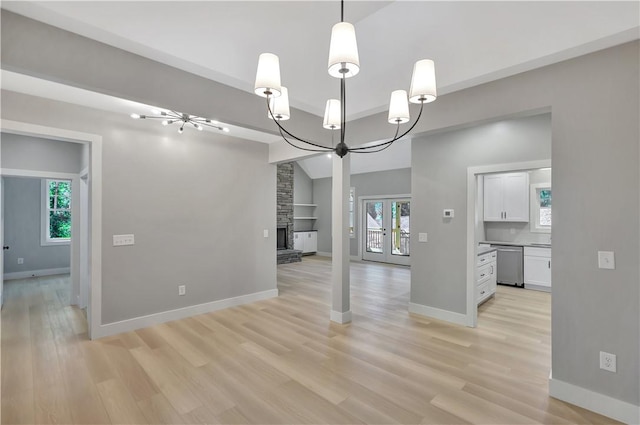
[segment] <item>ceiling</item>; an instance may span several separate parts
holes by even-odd
[[[345,20],[355,24],[362,72],[347,81],[349,120],[386,110],[391,91],[409,87],[413,63],[420,58],[435,59],[439,96],[444,94],[640,38],[640,1],[513,1],[495,2],[473,1],[349,1],[345,3]],[[252,93],[258,55],[264,51],[279,54],[283,86],[288,86],[291,106],[322,116],[326,98],[339,96],[339,83],[326,73],[330,27],[339,20],[339,3],[335,1],[116,1],[2,1],[3,8]],[[410,163],[410,142],[406,141],[380,154],[353,156],[352,173],[408,167]],[[313,179],[330,175],[330,160],[324,156],[304,160],[303,165]],[[46,93],[32,87],[34,83],[3,73],[2,88],[20,92]],[[273,142],[273,135],[247,134],[246,139]],[[108,109],[101,100],[85,101],[86,106]],[[47,92],[65,91],[63,86]]]

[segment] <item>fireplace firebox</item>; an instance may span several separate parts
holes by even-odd
[[[287,226],[278,226],[277,229],[277,250],[284,250],[289,249],[288,244],[288,231]]]

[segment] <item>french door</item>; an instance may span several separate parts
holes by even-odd
[[[367,260],[405,265],[410,265],[410,199],[405,198],[397,199],[381,199],[363,200],[363,259]]]

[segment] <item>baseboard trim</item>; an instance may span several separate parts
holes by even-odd
[[[350,323],[352,320],[352,314],[350,310],[346,312],[341,312],[333,311],[333,309],[330,313],[330,320],[337,323],[342,324]]]
[[[70,266],[65,268],[61,268],[43,269],[37,270],[16,272],[6,273],[2,276],[4,280],[12,280],[29,278],[34,277],[49,276],[53,275],[68,274],[70,273]]]
[[[278,296],[278,289],[269,290],[230,298],[167,311],[101,325],[92,333],[91,338],[96,339],[121,333],[128,332],[138,329],[206,313],[276,297]]]
[[[524,287],[526,288],[524,289],[535,290],[545,292],[551,292],[551,287],[541,285],[531,284],[527,284],[525,283]]]
[[[314,254],[316,255],[324,257],[332,257],[332,254],[329,252],[324,252],[318,251]]]
[[[467,326],[467,319],[466,315],[437,308],[414,303],[409,303],[409,312],[412,313],[445,321],[460,325]]]
[[[625,423],[630,424],[640,424],[640,407],[581,387],[549,377],[549,395],[553,397]]]

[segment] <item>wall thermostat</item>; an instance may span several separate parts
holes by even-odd
[[[454,210],[452,209],[444,209],[443,212],[443,218],[453,218],[454,216]]]

